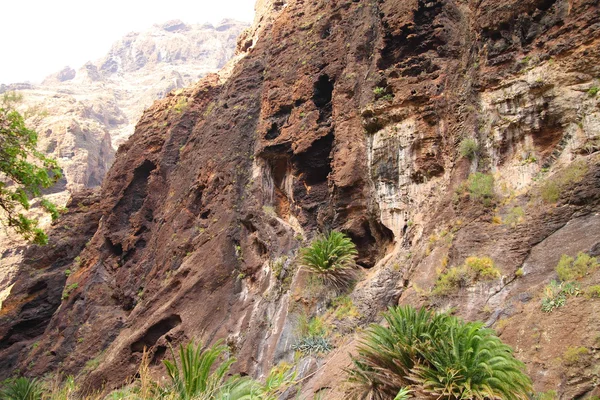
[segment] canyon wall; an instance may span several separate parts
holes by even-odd
[[[35,376],[58,371],[78,375],[86,389],[116,387],[135,374],[146,346],[156,375],[169,345],[201,338],[206,344],[223,338],[237,358],[236,371],[258,377],[279,361],[293,362],[304,384],[302,399],[320,393],[331,399],[347,399],[344,369],[365,325],[381,321],[380,311],[399,303],[449,310],[468,320],[481,320],[498,332],[526,365],[537,391],[555,390],[565,399],[597,396],[600,299],[571,296],[563,307],[544,313],[540,305],[545,286],[556,277],[555,267],[563,254],[600,256],[600,95],[600,2],[596,0],[446,0],[314,1],[262,2],[254,27],[239,39],[240,56],[229,71],[208,76],[195,85],[165,97],[143,113],[133,136],[121,146],[98,194],[72,200],[66,215],[54,226],[48,249],[30,247],[11,293],[0,310],[0,377],[7,376],[15,370]],[[329,314],[327,296],[319,295],[306,271],[297,269],[296,252],[320,231],[334,229],[347,233],[358,247],[361,278],[349,295],[357,311],[354,317],[341,320]],[[476,283],[441,297],[432,292],[441,272],[462,264],[468,256],[491,257],[502,275],[495,280]],[[302,314],[328,317],[335,349],[326,356],[294,357],[298,320]],[[475,175],[493,181],[493,192],[480,195],[469,184]],[[564,358],[567,348],[586,348],[575,363]],[[599,270],[578,281],[583,289],[599,281]],[[461,153],[460,146],[470,140],[478,145],[472,153]]]

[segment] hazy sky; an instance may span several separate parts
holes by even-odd
[[[8,83],[28,81],[36,82],[68,65],[76,69],[82,66],[85,62],[98,59],[108,52],[112,43],[129,32],[144,30],[157,23],[162,23],[172,19],[180,19],[186,23],[216,23],[224,18],[232,18],[250,22],[253,18],[254,0],[104,0],[100,1],[78,0],[0,0],[0,83]]]

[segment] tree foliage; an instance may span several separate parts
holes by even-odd
[[[41,189],[50,187],[62,176],[56,161],[47,157],[36,149],[37,141],[37,132],[26,127],[24,118],[19,112],[15,110],[14,105],[21,100],[21,96],[13,93],[5,93],[0,102],[0,208],[3,212],[2,218],[3,222],[26,239],[44,245],[47,241],[47,236],[37,225],[37,220],[29,218],[24,214],[24,210],[29,210],[33,198],[41,197]],[[52,215],[53,220],[58,217],[58,211],[55,205],[43,197],[40,201],[40,206]]]

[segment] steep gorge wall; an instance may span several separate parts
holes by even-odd
[[[599,97],[592,94],[600,84],[600,3],[595,0],[455,1],[298,1],[261,3],[266,10],[238,44],[246,53],[233,68],[229,77],[212,75],[179,94],[170,95],[145,112],[130,140],[121,147],[103,185],[101,196],[79,210],[98,224],[78,231],[77,240],[87,243],[79,255],[69,251],[57,265],[43,258],[24,264],[15,287],[0,312],[0,355],[5,362],[0,371],[4,377],[16,368],[33,376],[56,370],[81,374],[88,387],[116,387],[135,372],[146,346],[158,371],[168,345],[197,337],[207,342],[225,338],[238,360],[237,371],[258,376],[279,360],[293,361],[294,328],[300,310],[321,314],[325,305],[306,296],[307,275],[294,269],[296,250],[319,231],[337,229],[348,233],[358,247],[363,274],[350,296],[361,314],[352,324],[337,324],[336,350],[326,358],[303,357],[298,364],[307,395],[327,388],[329,398],[345,398],[342,370],[357,339],[355,328],[380,319],[378,312],[397,302],[451,309],[467,319],[480,319],[496,329],[527,365],[538,391],[556,389],[564,398],[591,395],[598,381],[599,300],[573,297],[566,306],[550,314],[540,312],[539,296],[562,254],[599,253],[600,229]],[[436,298],[428,295],[440,272],[472,255],[492,257],[503,274],[500,279],[461,290],[454,296]],[[474,200],[459,189],[470,172],[488,172],[494,175],[496,198],[490,206]],[[541,185],[575,169],[577,177],[561,184],[558,202],[545,202],[539,195]],[[564,365],[556,361],[572,345],[590,349],[577,365]],[[477,140],[481,152],[472,160],[461,157],[457,149],[464,137]],[[72,271],[65,284],[69,291],[61,302],[53,285],[64,281],[64,268]],[[56,227],[53,240],[73,241],[62,220]],[[504,223],[517,207],[523,212],[513,223]],[[598,272],[581,281],[584,286],[598,281]],[[100,362],[94,371],[84,368],[91,358]]]

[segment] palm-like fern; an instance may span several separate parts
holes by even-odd
[[[243,399],[241,391],[245,395],[252,390],[249,379],[235,376],[225,379],[231,365],[235,362],[235,358],[229,358],[218,363],[228,349],[225,345],[218,343],[203,351],[201,343],[195,346],[190,342],[186,346],[180,345],[179,350],[179,364],[175,359],[175,353],[171,350],[174,362],[166,360],[163,361],[173,385],[174,390],[181,400],[189,400],[195,398],[213,398],[223,392],[236,395],[234,396],[222,394],[223,399]]]
[[[356,394],[361,398],[386,399],[395,397],[402,388],[409,388],[421,399],[503,399],[512,400],[527,399],[531,389],[531,381],[523,371],[524,364],[515,359],[509,346],[502,343],[491,330],[483,328],[480,323],[467,323],[446,314],[435,314],[422,309],[418,311],[411,307],[391,308],[385,316],[388,327],[375,325],[370,328],[365,339],[358,348],[359,356],[354,361],[354,368],[349,371],[349,380],[356,384]]]
[[[9,381],[0,393],[0,397],[5,400],[40,400],[42,395],[42,388],[40,383],[35,379],[30,379],[23,377]]]
[[[241,377],[237,375],[227,377],[229,370],[235,359],[223,357],[229,348],[219,342],[203,351],[201,343],[195,346],[191,343],[179,346],[179,362],[175,361],[175,355],[172,351],[174,361],[163,360],[173,386],[165,391],[167,399],[174,392],[179,400],[276,400],[279,396],[280,392],[292,383],[295,375],[288,373],[288,369],[274,369],[269,376],[264,385],[248,377]]]
[[[354,244],[350,238],[341,232],[332,231],[327,235],[322,235],[313,240],[309,247],[301,249],[300,256],[300,264],[312,272],[319,275],[327,282],[340,289],[349,286],[355,279],[356,258],[358,253]]]

